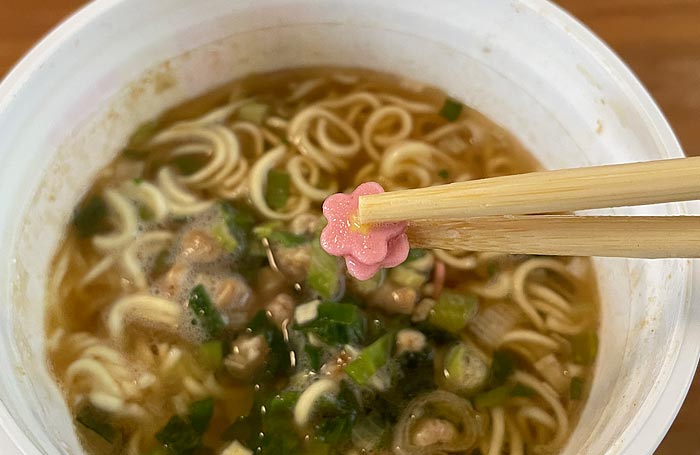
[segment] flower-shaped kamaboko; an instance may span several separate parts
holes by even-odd
[[[337,193],[327,198],[323,205],[323,212],[328,222],[321,235],[320,240],[322,248],[328,253],[335,256],[343,256],[348,270],[351,275],[361,280],[369,279],[382,268],[390,268],[400,264],[406,260],[409,250],[409,244],[405,231],[407,226],[407,222],[396,222],[371,225],[360,225],[355,218],[358,208],[359,196],[385,192],[382,186],[375,182],[367,182],[360,185],[350,194]]]

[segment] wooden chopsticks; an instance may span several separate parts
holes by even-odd
[[[700,199],[700,157],[536,172],[363,196],[359,198],[358,222],[365,224],[404,220],[409,222],[407,233],[412,247],[550,255],[631,257],[638,258],[685,257],[700,257],[700,216],[623,217],[605,216],[543,215],[549,213],[611,207],[628,206]]]
[[[665,216],[653,217],[546,215],[474,217],[456,220],[418,220],[410,222],[407,231],[411,247],[420,248],[544,255],[623,257],[636,258],[662,258],[666,257],[685,258],[700,257],[700,216]]]
[[[461,218],[477,216],[539,214],[611,207],[639,205],[700,199],[700,157],[676,159],[537,172],[469,181],[416,189],[395,191],[359,197],[358,221],[363,224],[404,220]]]

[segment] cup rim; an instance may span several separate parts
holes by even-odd
[[[568,36],[594,57],[600,65],[616,76],[620,89],[628,101],[633,102],[647,116],[649,125],[660,139],[661,151],[665,158],[676,158],[684,156],[683,150],[670,125],[647,90],[621,58],[584,24],[560,7],[547,0],[515,0],[523,7],[531,10],[553,25],[565,31]],[[689,304],[687,318],[680,321],[682,334],[681,343],[673,368],[660,394],[636,429],[628,426],[623,435],[632,438],[625,441],[618,440],[621,446],[616,448],[631,453],[652,453],[661,442],[674,420],[685,398],[693,379],[700,355],[700,334],[691,330],[688,321],[700,321],[700,306]],[[25,54],[8,72],[0,83],[0,120],[4,115],[34,75],[41,70],[45,61],[68,41],[81,34],[86,26],[128,0],[93,0],[59,23]],[[30,436],[24,433],[4,403],[0,402],[0,430],[4,430],[21,454],[37,448]],[[700,269],[695,261],[690,261],[687,268],[686,291],[688,301],[692,301],[694,287],[700,287]],[[685,203],[686,207],[700,208],[700,204]]]

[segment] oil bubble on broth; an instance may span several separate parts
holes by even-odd
[[[389,191],[537,170],[538,164],[507,131],[437,89],[389,75],[343,68],[307,68],[252,75],[172,109],[137,129],[116,159],[101,172],[77,207],[54,260],[46,319],[48,362],[70,410],[86,453],[142,455],[247,454],[557,454],[575,425],[588,393],[597,349],[598,303],[591,265],[588,259],[411,249],[407,262],[363,282],[348,276],[339,260],[324,253],[317,241],[324,222],[319,208],[326,197],[372,179]]]

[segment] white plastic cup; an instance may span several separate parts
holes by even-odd
[[[135,127],[170,106],[247,73],[304,65],[341,65],[366,67],[404,75],[442,87],[513,132],[549,169],[683,156],[671,129],[633,74],[595,36],[559,9],[543,0],[326,0],[148,0],[100,0],[86,7],[50,34],[11,72],[0,87],[0,294],[2,298],[0,325],[0,423],[19,449],[2,450],[4,454],[81,454],[64,402],[47,371],[43,353],[45,281],[50,260],[75,203],[101,167],[110,161]],[[595,262],[603,302],[599,353],[593,389],[581,419],[562,454],[651,454],[671,424],[693,377],[700,345],[700,306],[691,304],[691,295],[699,289],[698,272],[692,261],[600,259]],[[666,215],[688,213],[689,204],[667,204],[653,207],[607,210],[600,213]]]

